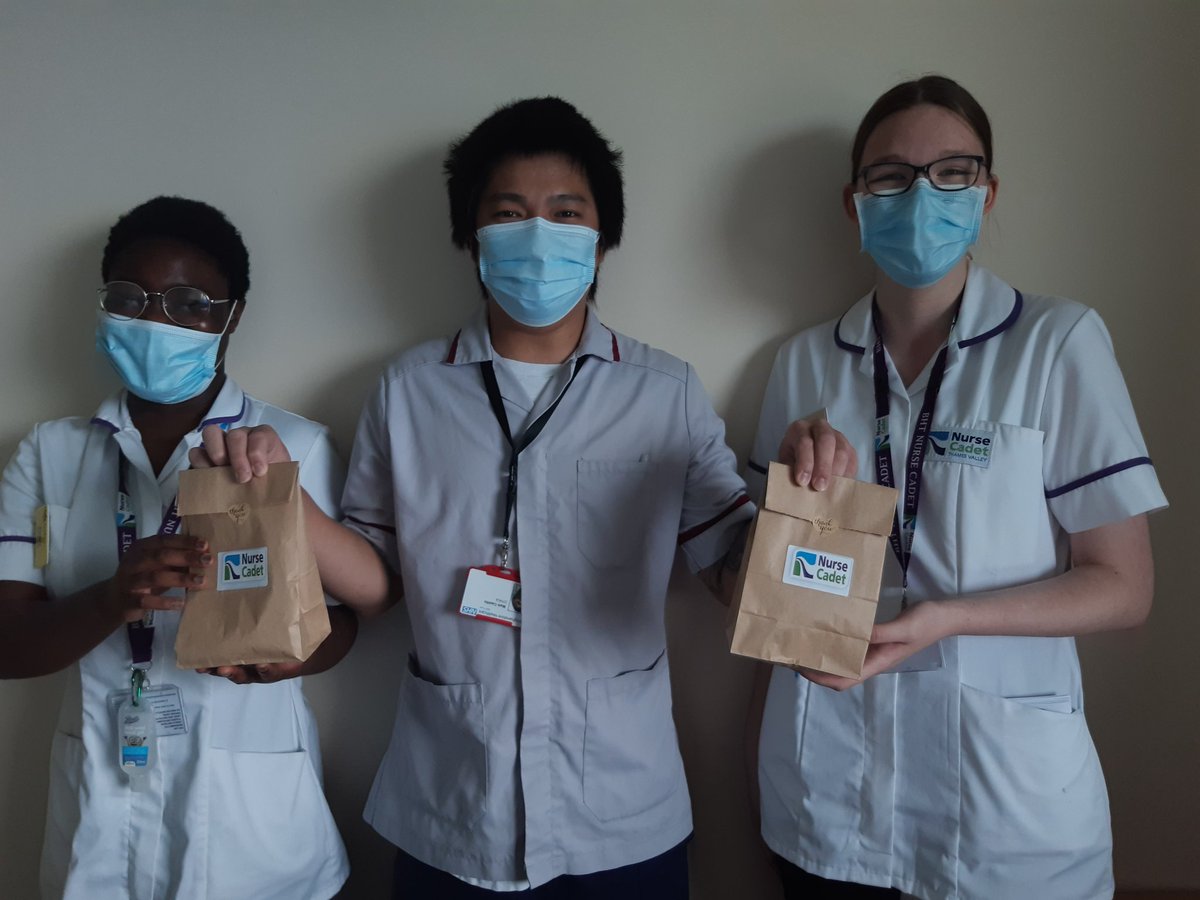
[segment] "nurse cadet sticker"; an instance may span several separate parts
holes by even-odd
[[[225,591],[264,587],[268,585],[267,546],[242,550],[226,551],[218,554],[218,570],[217,591]]]
[[[970,465],[983,468],[989,467],[995,436],[992,432],[961,429],[953,429],[942,431],[930,431],[928,437],[929,445],[934,454],[929,459]]]
[[[841,596],[848,596],[853,575],[854,559],[846,557],[801,547],[789,545],[783,579],[784,583],[816,590]]]

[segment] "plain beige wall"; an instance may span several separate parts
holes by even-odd
[[[352,3],[52,3],[6,0],[0,3],[0,459],[37,420],[90,412],[113,383],[93,359],[91,307],[105,231],[120,211],[161,192],[198,197],[223,208],[246,235],[253,263],[251,299],[230,353],[229,370],[252,393],[331,424],[345,454],[363,397],[389,355],[422,339],[451,332],[479,301],[468,261],[451,251],[439,166],[445,145],[504,100],[554,92],[573,101],[625,150],[629,214],[625,244],[606,259],[599,308],[609,325],[695,362],[728,424],[731,444],[744,461],[773,351],[785,335],[833,316],[861,293],[870,277],[838,205],[852,130],[871,101],[895,81],[931,70],[953,75],[974,91],[993,119],[1001,194],[976,256],[1022,289],[1073,296],[1098,308],[1108,323],[1172,508],[1152,520],[1159,574],[1155,614],[1143,630],[1083,641],[1090,718],[1111,788],[1118,879],[1125,886],[1199,886],[1200,696],[1195,675],[1197,486],[1190,449],[1200,445],[1196,404],[1200,129],[1200,2],[1117,2],[705,2],[669,0]],[[690,577],[676,577],[670,605],[676,711],[695,798],[694,895],[699,898],[774,897],[746,805],[740,739],[749,667],[724,652],[721,610]],[[408,636],[403,610],[365,626],[351,658],[307,687],[321,723],[329,794],[355,865],[348,896],[383,896],[390,851],[361,821],[361,807],[392,722],[395,687]],[[46,781],[46,757],[62,677],[0,683],[0,897],[34,897]]]

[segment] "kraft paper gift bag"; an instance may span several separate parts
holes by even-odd
[[[178,667],[197,668],[306,660],[330,633],[330,623],[314,554],[308,539],[296,461],[269,465],[266,475],[238,485],[229,467],[185,470],[180,475],[178,502],[184,533],[206,539],[216,562],[214,584],[207,590],[189,591],[175,644]]]
[[[729,622],[731,652],[771,662],[805,667],[840,676],[859,677],[875,619],[882,570],[898,498],[897,490],[846,478],[833,478],[825,492],[795,486],[786,465],[770,463],[766,497],[754,521],[743,560]]]

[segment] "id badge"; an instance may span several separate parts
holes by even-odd
[[[143,691],[141,703],[153,713],[158,737],[168,737],[186,734],[189,728],[179,689],[176,685],[164,684],[147,686]],[[109,707],[115,714],[130,696],[129,689],[119,689],[110,693],[108,697]]]
[[[135,706],[127,692],[117,711],[117,760],[119,768],[130,780],[132,787],[139,791],[146,791],[151,770],[157,766],[157,738],[154,712],[145,701]]]
[[[470,568],[459,611],[464,616],[513,627],[521,627],[521,589],[519,573],[515,570],[493,565]]]

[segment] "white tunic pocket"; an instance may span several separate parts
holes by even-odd
[[[237,685],[225,679],[209,676],[211,681],[201,682],[198,687],[207,692],[205,714],[210,718],[209,745],[215,748],[241,752],[270,753],[292,752],[302,748],[296,705],[299,685],[291,680],[270,684],[255,684]]]
[[[345,877],[340,838],[328,808],[310,755],[304,750],[279,753],[230,752],[213,749],[211,753],[211,789],[206,896],[214,898],[254,897],[258,900],[291,900],[295,898],[325,898],[335,893]]]
[[[773,836],[803,834],[809,854],[837,856],[860,842],[865,812],[870,808],[877,785],[865,778],[866,758],[865,696],[871,684],[841,693],[815,685],[784,667],[774,667],[763,719],[759,752],[759,765],[764,833]],[[779,847],[774,849],[794,851],[794,847]]]
[[[421,676],[412,657],[401,687],[395,734],[399,738],[391,745],[396,758],[397,789],[403,804],[408,804],[417,815],[434,817],[464,828],[477,823],[485,813],[488,783],[486,733],[482,687],[479,683],[437,684]]]
[[[601,822],[631,817],[657,806],[686,786],[673,720],[669,675],[665,650],[648,669],[631,671],[612,677],[590,679],[587,683],[586,721],[584,740],[583,800]]]
[[[970,886],[969,896],[1024,898],[1033,895],[1050,900],[1073,900],[1111,893],[1111,841],[1108,804],[1102,772],[1082,711],[1056,712],[1030,703],[1024,698],[1009,699],[961,685],[961,790],[960,885]]]

